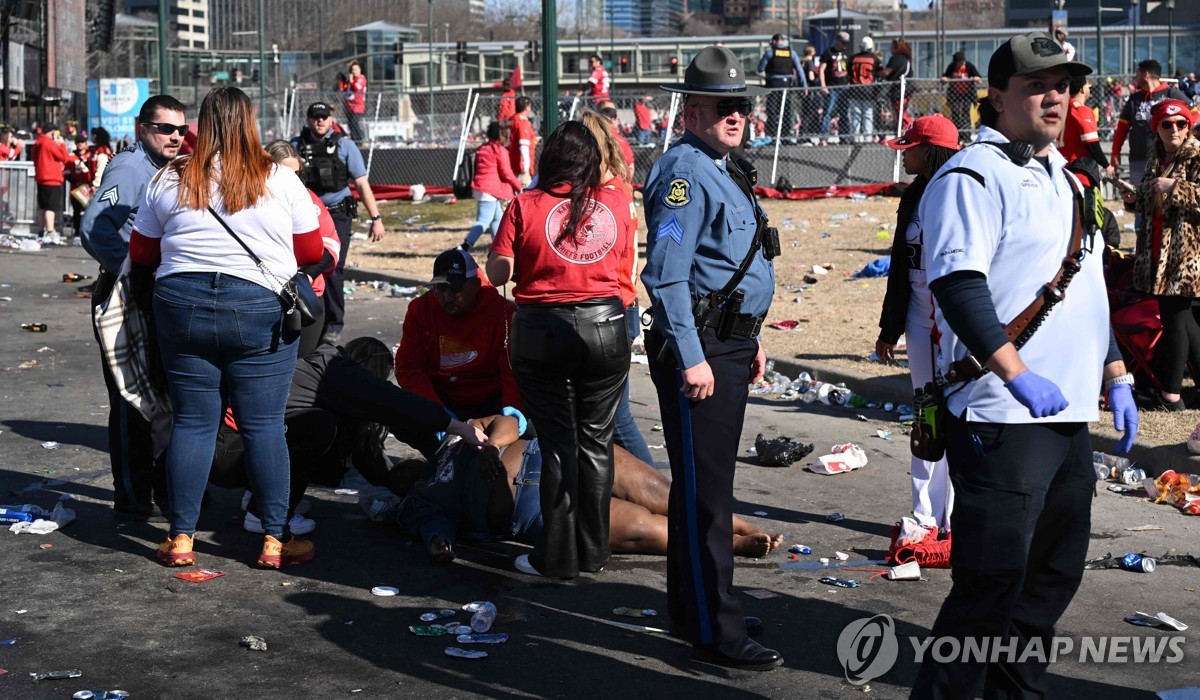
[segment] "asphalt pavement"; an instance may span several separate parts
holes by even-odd
[[[784,654],[785,666],[769,673],[731,671],[694,660],[689,646],[665,635],[613,626],[610,621],[665,627],[664,617],[635,619],[612,615],[614,607],[666,609],[664,557],[616,556],[604,572],[567,584],[540,581],[512,570],[511,559],[526,548],[505,543],[461,543],[457,562],[433,567],[420,547],[388,527],[365,521],[355,495],[310,489],[316,560],[279,572],[253,566],[262,537],[241,530],[240,492],[214,488],[197,533],[198,566],[225,574],[199,584],[183,581],[153,559],[166,523],[120,524],[112,516],[106,425],[107,401],[89,318],[90,304],[60,279],[67,271],[95,275],[95,265],[79,247],[31,253],[0,252],[0,332],[0,500],[5,505],[34,504],[49,508],[67,494],[79,518],[59,531],[44,535],[0,533],[0,697],[67,698],[79,690],[125,689],[135,698],[426,697],[638,697],[809,698],[859,697],[863,689],[848,682],[837,652],[839,634],[852,621],[887,614],[899,638],[898,661],[869,682],[870,697],[904,698],[917,670],[909,637],[925,638],[951,582],[948,570],[926,570],[921,581],[893,582],[877,576],[893,523],[910,510],[907,441],[883,412],[751,397],[735,483],[736,513],[814,552],[792,563],[786,552],[736,562],[735,591],[747,613],[764,619],[763,642]],[[1153,698],[1151,691],[1195,685],[1200,673],[1196,630],[1200,568],[1162,565],[1153,574],[1090,570],[1058,629],[1076,648],[1051,666],[1052,698]],[[1146,551],[1200,554],[1200,518],[1100,487],[1094,502],[1090,556]],[[488,659],[458,659],[443,654],[453,639],[414,636],[407,629],[429,608],[456,608],[475,600],[493,601],[500,612],[493,630],[510,634],[507,644],[486,647]],[[819,476],[803,469],[762,467],[748,451],[759,433],[814,442],[819,456],[835,443],[857,442],[870,457],[865,469],[835,476]],[[391,344],[398,340],[406,301],[363,293],[349,300],[345,338],[372,334]],[[1182,660],[1155,663],[1078,661],[1083,643],[1161,644],[1182,636]],[[666,458],[646,366],[632,366],[633,412],[655,454]],[[1166,613],[1193,627],[1183,633],[1131,626],[1122,619],[1135,611]],[[849,553],[848,570],[836,574],[860,583],[851,589],[822,585],[820,557],[835,558],[834,551]],[[30,674],[73,669],[83,673],[75,679],[33,681]],[[238,646],[247,634],[267,640],[266,652]],[[395,597],[374,597],[371,588],[383,585],[400,589]],[[20,329],[29,321],[48,324],[44,334]],[[353,477],[345,486],[365,492],[370,487]],[[761,600],[745,593],[759,588],[775,595]],[[875,436],[880,429],[897,433],[890,442]],[[399,456],[407,449],[392,440],[389,450]]]

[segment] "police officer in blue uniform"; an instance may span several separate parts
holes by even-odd
[[[101,181],[84,214],[80,229],[82,246],[101,266],[93,291],[93,308],[107,299],[128,252],[132,226],[148,185],[157,172],[177,155],[187,129],[184,104],[169,95],[156,95],[146,101],[138,114],[136,145],[117,154],[104,170]],[[110,459],[114,478],[114,511],[121,516],[139,519],[151,517],[156,503],[165,506],[167,502],[165,467],[161,459],[169,439],[169,421],[150,423],[120,395],[107,363],[101,362],[110,402],[108,429]]]
[[[325,102],[314,102],[306,111],[307,125],[292,141],[305,163],[300,176],[305,185],[319,196],[331,215],[341,244],[339,257],[324,294],[326,305],[324,338],[336,344],[344,324],[345,309],[344,290],[344,270],[350,246],[352,221],[357,217],[357,203],[348,184],[353,181],[371,221],[371,241],[381,241],[385,232],[378,206],[369,183],[367,170],[359,147],[342,133],[333,130],[332,107]]]
[[[663,86],[666,90],[683,93],[686,134],[657,161],[647,179],[644,198],[648,227],[648,259],[641,277],[652,301],[653,325],[646,338],[651,374],[657,389],[673,479],[669,498],[668,605],[673,632],[693,642],[707,661],[738,668],[766,671],[783,663],[780,654],[748,638],[762,623],[745,616],[731,590],[733,569],[731,521],[734,471],[750,382],[762,376],[766,357],[757,336],[773,295],[774,275],[771,259],[778,251],[778,240],[754,199],[752,177],[729,158],[729,152],[740,144],[752,96],[765,92],[764,88],[747,86],[741,62],[726,48],[711,46],[700,51],[685,72],[685,83]]]
[[[764,75],[766,87],[772,91],[767,99],[767,132],[773,136],[777,127],[782,104],[784,124],[781,133],[786,137],[792,136],[795,122],[792,95],[785,95],[784,90],[798,87],[809,88],[808,83],[799,55],[789,47],[787,38],[780,34],[772,36],[770,47],[764,53],[758,65],[758,72]]]

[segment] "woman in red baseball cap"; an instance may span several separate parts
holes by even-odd
[[[901,151],[905,172],[915,178],[900,197],[887,288],[879,325],[881,330],[876,343],[876,353],[880,362],[891,362],[901,333],[907,337],[908,361],[914,391],[933,379],[934,354],[933,329],[933,297],[927,285],[922,254],[922,230],[918,215],[918,207],[926,187],[936,172],[959,150],[958,131],[954,123],[940,114],[919,117],[901,137],[885,142],[889,147]],[[911,464],[913,511],[917,527],[900,528],[892,547],[912,546],[921,565],[948,567],[950,516],[953,498],[945,457],[934,463],[913,456]]]
[[[1192,130],[1197,120],[1197,114],[1183,100],[1169,99],[1156,104],[1150,113],[1154,148],[1137,193],[1121,191],[1126,208],[1143,214],[1137,236],[1137,257],[1134,264],[1133,286],[1140,291],[1157,296],[1164,332],[1156,348],[1157,376],[1163,386],[1157,407],[1173,412],[1186,409],[1180,393],[1186,362],[1191,361],[1194,371],[1200,370],[1200,327],[1192,312],[1192,304],[1200,294],[1200,144]]]

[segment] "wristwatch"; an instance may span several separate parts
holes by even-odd
[[[372,222],[379,221],[382,219],[381,215],[377,214],[378,215],[371,216],[370,219]]]
[[[1106,392],[1115,386],[1122,385],[1128,385],[1132,387],[1135,383],[1133,374],[1126,374],[1117,376],[1104,381],[1102,386]]]

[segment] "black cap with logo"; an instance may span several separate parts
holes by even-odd
[[[330,116],[333,112],[332,106],[324,102],[313,102],[307,109],[307,118],[321,118]]]
[[[1092,68],[1086,64],[1068,59],[1061,45],[1043,32],[1038,31],[1023,35],[1014,36],[1009,41],[997,48],[990,58],[988,70],[988,80],[994,85],[1004,84],[1012,76],[1026,75],[1053,68],[1066,68],[1070,77],[1086,75],[1092,73]]]
[[[455,248],[443,252],[436,258],[433,269],[433,277],[429,283],[430,287],[442,284],[448,284],[454,290],[460,289],[470,279],[479,277],[479,269],[477,264],[469,253],[459,248]]]

